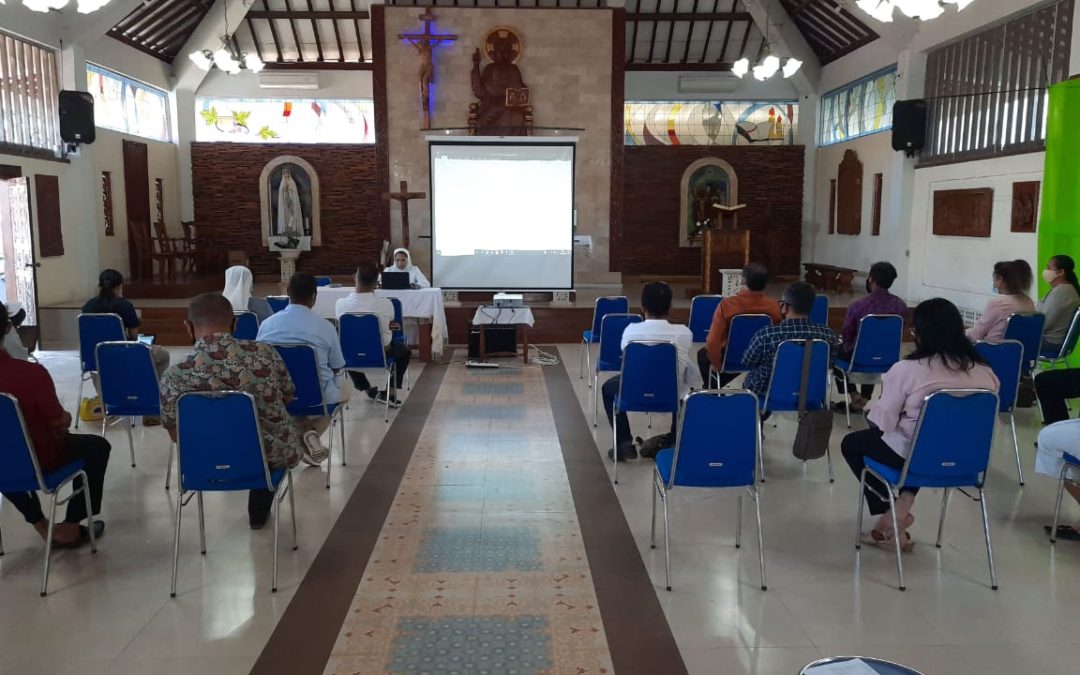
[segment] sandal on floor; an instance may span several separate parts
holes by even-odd
[[[864,539],[864,543],[889,551],[894,551],[895,547],[891,533],[887,534],[877,529],[870,531],[869,536]],[[909,532],[904,531],[905,541],[901,543],[901,552],[906,553],[911,552],[914,548],[914,542],[911,537]]]
[[[1078,531],[1070,525],[1059,525],[1056,534],[1055,539],[1060,539],[1076,541],[1080,541],[1080,531]],[[1044,531],[1050,535],[1052,527],[1049,525],[1044,526]]]

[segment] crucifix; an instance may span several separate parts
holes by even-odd
[[[426,7],[423,14],[418,17],[424,24],[424,33],[407,33],[399,34],[399,38],[408,42],[416,48],[421,57],[421,63],[419,73],[419,85],[425,128],[431,129],[431,113],[430,88],[435,78],[435,69],[432,53],[435,46],[456,41],[459,36],[450,34],[435,34],[431,32],[431,25],[436,18],[431,7]]]
[[[401,209],[402,237],[402,245],[405,249],[410,247],[409,227],[408,202],[413,199],[419,199],[426,198],[426,193],[422,192],[408,192],[407,181],[403,180],[399,182],[399,192],[394,192],[384,193],[383,199],[398,201]]]

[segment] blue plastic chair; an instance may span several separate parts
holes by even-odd
[[[387,398],[385,406],[384,421],[389,422],[389,400],[392,384],[396,371],[396,360],[388,356],[382,343],[382,336],[377,315],[369,313],[346,313],[339,318],[339,337],[345,361],[345,369],[351,371],[361,371],[376,368],[385,374]]]
[[[978,491],[992,590],[998,589],[993,559],[984,488],[993,442],[999,406],[998,396],[992,391],[980,389],[947,389],[935,392],[924,399],[917,425],[911,450],[901,470],[892,468],[868,458],[861,476],[856,534],[856,549],[860,549],[864,503],[863,495],[867,475],[873,475],[887,485],[893,531],[899,532],[895,514],[895,501],[904,487],[937,488],[944,490],[936,546],[940,549],[950,489],[973,487]],[[906,590],[903,574],[900,537],[894,537],[899,589]]]
[[[1063,457],[1064,463],[1060,474],[1059,483],[1054,514],[1050,534],[1050,543],[1056,543],[1056,534],[1058,527],[1063,494],[1066,480],[1069,480],[1069,474],[1074,471],[1080,474],[1080,459],[1074,455],[1069,453],[1064,453]]]
[[[341,462],[343,467],[346,463],[345,450],[345,433],[343,417],[343,404],[325,402],[319,374],[318,364],[314,348],[306,344],[284,344],[273,346],[283,360],[295,387],[294,397],[285,407],[292,417],[329,417],[331,421],[329,436],[330,445],[327,460],[326,489],[330,488],[335,427],[341,423]]]
[[[192,499],[188,493],[194,493],[197,499],[201,553],[206,554],[205,524],[203,502],[203,492],[223,492],[265,489],[276,493],[273,506],[274,534],[272,593],[277,591],[280,502],[288,495],[292,519],[293,551],[298,549],[295,506],[293,495],[291,470],[287,468],[270,469],[266,462],[255,399],[250,393],[238,391],[192,392],[182,394],[177,403],[178,482],[172,573],[170,596],[176,598],[182,508]]]
[[[288,306],[289,300],[287,296],[267,296],[267,302],[274,313],[280,312]]]
[[[674,343],[663,341],[631,341],[623,352],[620,376],[619,390],[613,401],[613,417],[621,412],[668,413],[677,416],[679,409],[679,365],[677,348]],[[617,451],[619,444],[617,432],[618,424],[612,424],[613,446]],[[618,460],[614,458],[613,482],[618,485]]]
[[[78,430],[80,419],[79,408],[82,403],[84,382],[98,372],[96,357],[96,348],[99,343],[110,341],[124,341],[128,338],[121,319],[117,314],[105,313],[83,313],[78,315],[77,322],[79,337],[79,351],[81,372],[74,416],[74,427]]]
[[[594,306],[594,311],[592,323],[592,327],[582,332],[582,351],[579,360],[579,379],[583,378],[585,372],[592,370],[591,359],[591,345],[599,343],[603,318],[609,314],[629,314],[629,302],[627,296],[604,296],[596,299]]]
[[[668,494],[676,487],[705,488],[745,488],[755,503],[758,539],[761,588],[767,590],[760,502],[755,473],[760,447],[760,423],[756,395],[746,390],[714,390],[690,393],[684,400],[679,421],[679,429],[675,448],[660,450],[656,456],[653,485],[652,518],[650,544],[655,549],[656,501],[658,496],[663,505],[666,582],[667,590],[671,590],[670,555],[668,518]],[[742,511],[742,492],[737,503],[736,549],[741,547]],[[717,429],[723,429],[723,434],[717,434]]]
[[[722,295],[697,295],[692,299],[688,325],[691,331],[693,343],[705,343],[707,338],[715,312],[723,299]]]
[[[105,413],[102,423],[102,434],[104,438],[108,417],[129,418],[129,423],[124,425],[127,429],[131,466],[136,467],[132,429],[135,417],[161,417],[161,407],[159,381],[152,357],[150,346],[138,342],[101,342],[96,349],[96,359],[99,369],[102,401]],[[169,488],[173,455],[171,442],[165,489]]]
[[[317,287],[326,287],[332,285],[332,278],[328,275],[319,275],[315,277]]]
[[[0,427],[3,431],[3,441],[0,445],[0,492],[44,492],[49,498],[49,523],[46,541],[44,564],[40,594],[43,598],[47,594],[47,590],[53,534],[57,507],[66,503],[81,493],[86,503],[86,511],[91,520],[93,513],[83,461],[77,460],[47,473],[43,473],[17,399],[9,394],[0,392]],[[71,483],[77,478],[82,478],[82,487],[76,488],[72,484],[72,493],[65,499],[58,501],[57,497],[61,488]],[[96,552],[96,538],[93,526],[88,527],[92,552]],[[4,554],[0,538],[0,556]]]
[[[850,412],[851,400],[849,388],[851,384],[871,384],[881,380],[881,376],[900,360],[904,322],[903,317],[893,314],[868,314],[860,320],[854,349],[850,360],[838,359],[835,364],[836,368],[845,374],[843,394],[847,403],[845,409],[847,428],[851,429],[851,419]]]
[[[1024,355],[1021,370],[1022,375],[1029,376],[1036,364],[1040,352],[1045,323],[1045,315],[1038,312],[1016,313],[1009,316],[1003,338],[1005,340],[1017,340],[1024,346]]]
[[[760,402],[762,413],[798,412],[798,401],[801,382],[802,366],[807,340],[787,340],[780,344],[775,355],[766,396]],[[812,346],[810,369],[805,402],[805,410],[818,410],[828,406],[830,380],[829,376],[830,346],[825,340],[813,339]],[[829,482],[835,482],[830,448],[826,452]],[[759,456],[759,477],[762,482],[766,482],[762,452]]]
[[[1055,352],[1042,352],[1038,358],[1038,364],[1044,364],[1052,368],[1067,364],[1067,360],[1073,353],[1080,338],[1080,307],[1074,313],[1064,342],[1059,350]]]
[[[255,340],[257,336],[259,328],[259,323],[257,315],[253,311],[244,310],[242,311],[234,312],[235,321],[232,336],[239,340]]]
[[[1000,383],[998,394],[1000,406],[999,413],[1008,415],[1012,434],[1019,483],[1021,487],[1025,484],[1020,456],[1014,415],[1017,401],[1024,349],[1022,344],[1014,339],[1000,342],[977,341],[974,346],[976,350],[990,366]]]
[[[828,296],[823,294],[816,294],[815,300],[808,318],[811,323],[823,325],[828,325],[829,321],[829,303]]]
[[[622,367],[622,336],[627,326],[642,321],[642,317],[636,314],[616,313],[607,313],[601,321],[600,340],[596,363],[593,372],[592,386],[593,392],[593,426],[597,428],[597,403],[599,394],[598,381],[600,372],[619,372]],[[587,343],[584,346],[588,349]]]
[[[764,314],[746,314],[733,316],[728,331],[728,338],[722,365],[722,373],[738,373],[747,372],[747,368],[743,365],[744,355],[754,335],[761,330],[772,325],[772,318]],[[710,381],[714,375],[711,368]]]

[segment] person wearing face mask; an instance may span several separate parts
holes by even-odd
[[[430,288],[431,284],[420,269],[411,263],[411,256],[408,250],[404,248],[399,248],[394,251],[394,264],[384,269],[384,272],[408,272],[410,275],[410,286],[414,289]]]
[[[982,315],[976,323],[965,332],[970,341],[999,341],[1003,339],[1008,319],[1014,313],[1035,312],[1035,305],[1027,294],[1031,287],[1033,278],[1031,267],[1026,261],[1019,259],[1012,261],[1001,261],[994,265],[992,278],[994,296],[988,302]]]
[[[1042,272],[1042,279],[1051,286],[1051,290],[1036,306],[1037,311],[1042,312],[1046,318],[1041,353],[1058,353],[1065,340],[1076,309],[1080,306],[1080,285],[1075,270],[1075,264],[1072,258],[1066,255],[1057,255],[1049,259],[1047,266]]]

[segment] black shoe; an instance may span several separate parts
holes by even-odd
[[[635,446],[631,443],[627,443],[625,444],[620,444],[618,456],[618,461],[622,462],[630,460],[634,460],[638,458],[638,454]],[[614,460],[615,454],[614,449],[609,449],[608,454],[608,458]]]
[[[255,515],[249,515],[249,521],[250,529],[255,530],[260,530],[267,524],[270,514],[268,510],[267,512]]]
[[[372,387],[365,390],[365,392],[370,399],[375,400],[378,395],[379,391],[376,387]]]

